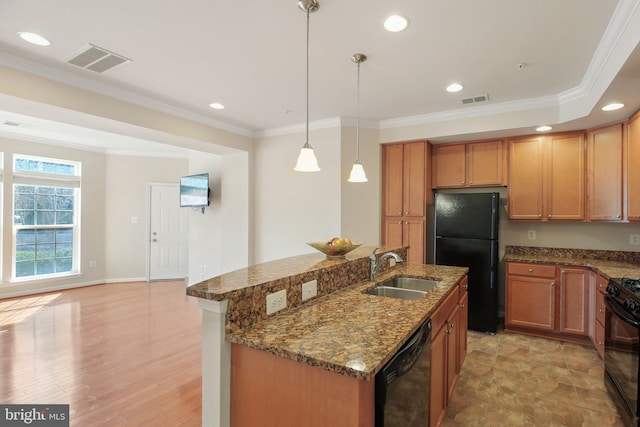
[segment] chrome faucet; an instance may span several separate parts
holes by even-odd
[[[397,263],[401,263],[405,261],[397,254],[393,252],[388,252],[383,254],[380,258],[378,262],[376,262],[376,257],[375,253],[380,248],[375,248],[369,257],[370,259],[370,280],[373,281],[375,280],[375,277],[384,260],[388,258],[393,258]]]

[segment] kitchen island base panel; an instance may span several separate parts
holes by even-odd
[[[338,427],[373,426],[375,419],[374,399],[375,393],[375,381],[365,381],[280,357],[275,355],[238,344],[232,344],[231,355],[231,427],[273,426]]]

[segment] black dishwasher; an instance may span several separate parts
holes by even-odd
[[[428,426],[429,420],[430,359],[431,322],[428,318],[375,377],[375,427],[409,427]]]

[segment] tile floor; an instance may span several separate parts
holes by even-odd
[[[491,335],[470,331],[468,338],[468,352],[443,421],[442,427],[461,426],[582,426],[587,427],[624,426],[613,403],[607,394],[603,381],[603,366],[595,350],[591,348],[539,338],[505,332]]]

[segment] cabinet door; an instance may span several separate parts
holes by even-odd
[[[465,167],[466,163],[465,156],[465,144],[447,144],[443,145],[435,145],[433,148],[433,188],[464,187],[466,183],[465,172]]]
[[[542,137],[513,140],[509,140],[509,152],[510,160],[508,192],[509,219],[537,220],[542,219],[543,209],[543,141]]]
[[[404,221],[399,217],[393,217],[391,218],[386,218],[384,222],[385,226],[384,229],[383,244],[390,246],[403,246],[403,239]]]
[[[593,221],[599,220],[608,221],[618,221],[622,219],[623,206],[622,189],[623,178],[622,174],[623,132],[623,124],[616,124],[589,132],[588,149],[588,197],[589,219]]]
[[[450,397],[453,391],[456,382],[458,362],[458,347],[460,328],[458,321],[459,306],[456,305],[447,322],[448,331],[448,335],[446,339],[447,343],[447,397]]]
[[[430,399],[429,426],[438,426],[443,417],[445,412],[447,401],[446,370],[447,354],[446,337],[448,336],[446,324],[440,328],[440,329],[433,337],[431,343],[430,388]]]
[[[403,212],[403,162],[404,152],[402,143],[392,145],[383,145],[383,177],[384,189],[383,193],[384,201],[384,216],[402,216]]]
[[[421,217],[426,215],[426,142],[415,142],[404,144],[404,154],[403,158],[404,170],[404,179],[403,184],[404,188],[403,203],[403,214],[406,216]]]
[[[636,114],[629,122],[628,129],[627,152],[626,161],[627,169],[627,218],[631,221],[640,221],[640,169],[637,164],[640,164],[640,114]]]
[[[583,134],[574,134],[572,135],[552,135],[548,137],[548,149],[547,162],[548,168],[547,213],[548,219],[559,220],[583,220],[585,216],[585,145]]]
[[[563,333],[567,333],[588,336],[589,306],[589,275],[587,270],[583,269],[562,267],[560,270],[560,323],[559,332]]]
[[[554,331],[555,327],[555,281],[552,279],[507,275],[506,300],[506,324],[512,326],[518,326],[549,331]]]
[[[408,218],[406,216],[403,226],[403,245],[408,245],[409,247],[407,254],[408,262],[418,264],[425,264],[425,253],[426,249],[425,244],[426,237],[425,236],[425,220],[422,218]]]
[[[497,141],[489,141],[474,143],[470,143],[466,145],[467,164],[467,181],[469,186],[478,186],[503,185],[503,144],[501,140]]]
[[[457,372],[460,373],[467,351],[468,313],[468,294],[469,293],[465,292],[463,298],[459,301],[458,320],[458,359]]]

